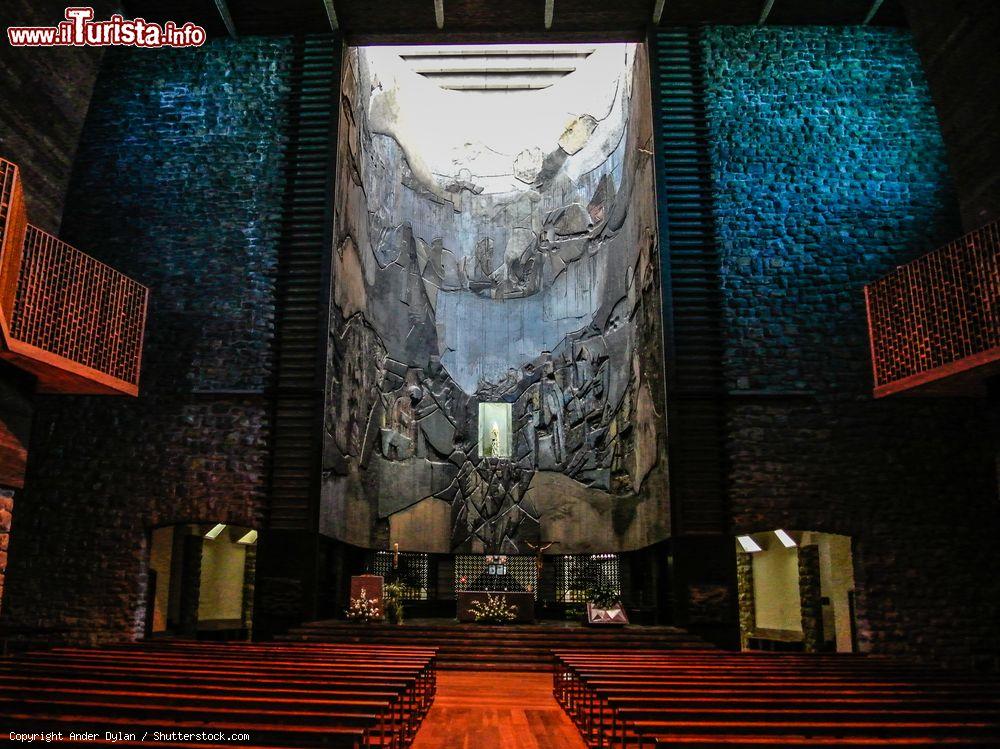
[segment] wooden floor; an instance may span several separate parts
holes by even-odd
[[[551,673],[509,672],[439,671],[436,698],[419,731],[411,749],[586,749],[575,727],[553,698]]]

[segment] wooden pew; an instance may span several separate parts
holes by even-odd
[[[914,664],[857,656],[696,653],[672,654],[561,651],[554,653],[553,693],[592,746],[690,746],[711,744],[780,745],[835,744],[869,746],[967,744],[1000,746],[1000,679],[944,672]]]
[[[94,649],[65,647],[0,660],[0,710],[11,729],[27,732],[49,730],[135,733],[140,736],[181,731],[188,733],[250,733],[252,746],[384,747],[398,749],[408,746],[433,700],[436,687],[436,649],[371,646],[321,646],[290,644],[203,644],[191,642],[164,642],[152,644],[127,644]]]

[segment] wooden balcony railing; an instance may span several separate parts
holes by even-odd
[[[36,375],[40,392],[137,395],[148,292],[142,285],[38,228],[27,224],[16,166],[0,158],[0,186],[3,190],[0,205],[0,291],[1,357]]]
[[[865,290],[876,398],[907,391],[917,394],[973,394],[982,388],[986,378],[1000,370],[1000,222],[994,222],[919,258],[867,286]]]

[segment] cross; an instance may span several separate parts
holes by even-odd
[[[543,544],[541,543],[537,546],[525,540],[525,544],[530,548],[536,552],[536,560],[535,562],[537,571],[540,575],[543,565],[543,553],[552,546],[559,543],[558,541],[551,541]]]

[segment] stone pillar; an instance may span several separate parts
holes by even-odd
[[[737,552],[737,569],[738,610],[740,631],[740,644],[742,650],[748,650],[749,640],[756,628],[755,611],[755,598],[753,572],[753,558],[751,554],[744,552]]]
[[[194,636],[197,632],[201,568],[203,546],[204,538],[200,535],[185,535],[183,545],[183,555],[182,574],[180,584],[180,599],[179,630],[182,635]]]
[[[811,653],[820,652],[824,644],[822,613],[822,602],[819,546],[814,544],[798,547],[798,558],[799,585],[801,604],[801,617],[805,651]]]
[[[9,537],[12,521],[13,502],[14,494],[13,490],[0,488],[0,609],[2,609],[4,588],[4,581],[6,572]]]
[[[256,558],[256,544],[252,544],[245,547],[245,558],[243,578],[241,625],[246,632],[248,639],[252,639],[253,615],[253,609],[255,586]]]

